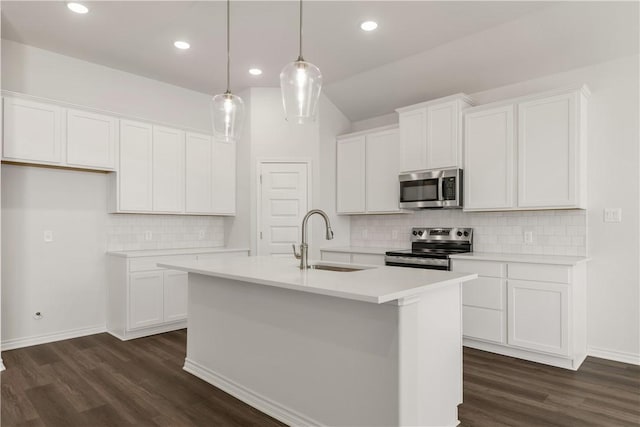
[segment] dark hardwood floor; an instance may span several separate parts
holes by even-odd
[[[123,342],[106,334],[102,334],[4,352],[2,356],[8,369],[1,374],[1,427],[20,426],[130,426],[278,426],[282,424],[182,370],[186,344],[186,330]],[[640,367],[589,357],[578,373],[470,349],[464,349],[464,403],[459,410],[462,426],[640,426]]]

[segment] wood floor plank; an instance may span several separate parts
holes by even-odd
[[[3,427],[29,426],[68,427],[126,427],[130,426],[169,427],[211,426],[230,427],[279,427],[283,424],[182,370],[186,351],[186,331],[182,330],[124,342],[108,334],[100,334],[48,344],[3,352],[2,356],[7,367],[0,377],[0,415]],[[463,427],[539,427],[543,426],[584,427],[640,426],[640,367],[596,358],[588,358],[580,370],[576,372],[471,349],[464,348],[464,402],[459,408],[459,418]]]

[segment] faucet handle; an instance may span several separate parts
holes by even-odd
[[[296,259],[301,259],[301,253],[296,250],[296,245],[292,243],[293,253]]]

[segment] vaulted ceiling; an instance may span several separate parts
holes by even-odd
[[[418,1],[304,1],[304,57],[322,70],[325,81],[324,91],[352,121],[392,112],[397,107],[462,91],[471,93],[515,82],[638,53],[638,2]],[[2,38],[8,39],[211,94],[223,91],[225,84],[225,1],[93,1],[84,3],[91,9],[88,14],[78,15],[69,11],[62,1],[2,1]],[[237,92],[249,86],[278,86],[280,68],[297,57],[298,1],[236,1],[231,2],[232,89]],[[378,21],[378,30],[369,33],[361,31],[358,24],[367,19]],[[191,45],[190,50],[180,51],[173,46],[174,40],[187,40]],[[255,65],[265,72],[259,77],[250,76],[247,71]]]

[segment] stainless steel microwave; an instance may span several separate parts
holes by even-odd
[[[461,208],[463,199],[462,183],[463,175],[462,169],[447,169],[443,170],[436,170],[418,171],[399,175],[400,195],[399,207],[403,209],[450,208]]]

